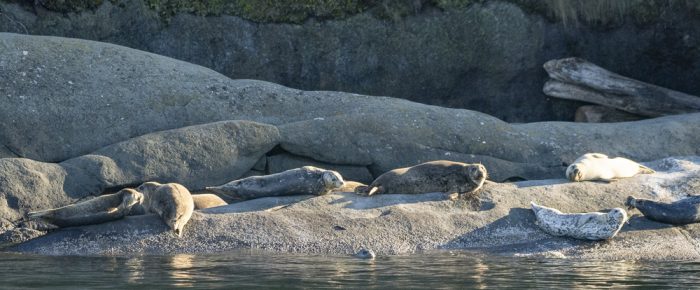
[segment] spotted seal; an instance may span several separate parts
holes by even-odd
[[[577,182],[580,181],[595,180],[610,181],[621,178],[631,177],[638,174],[651,174],[656,172],[647,167],[625,158],[620,157],[610,158],[606,155],[599,153],[587,153],[575,160],[572,164],[567,167],[566,176],[569,180]]]
[[[442,160],[423,163],[410,167],[394,169],[379,176],[368,186],[360,186],[355,189],[356,193],[365,195],[382,194],[411,194],[435,192],[452,193],[458,193],[464,195],[475,192],[481,188],[488,175],[486,168],[480,164],[471,164]]]
[[[211,187],[206,187],[207,190],[228,196],[235,199],[251,199],[265,197],[292,195],[324,195],[336,189],[340,188],[344,185],[344,181],[342,177],[338,172],[310,166],[287,170],[279,173],[262,176],[254,176],[232,181],[223,185]]]
[[[536,224],[546,233],[556,236],[564,236],[577,239],[590,240],[603,240],[610,239],[618,233],[627,220],[627,215],[624,209],[620,208],[615,208],[606,213],[596,212],[567,214],[553,208],[543,207],[531,201],[531,206],[537,220]]]
[[[58,208],[28,213],[28,219],[40,219],[58,227],[65,227],[78,226],[102,223],[119,219],[132,213],[134,207],[142,203],[143,195],[139,192],[133,189],[125,188],[116,193],[103,195],[78,203]]]
[[[135,189],[143,194],[143,200],[142,205],[144,213],[155,213],[169,226],[178,237],[183,234],[183,228],[190,219],[194,210],[194,202],[191,194],[188,189],[181,185],[176,183],[161,184],[156,182],[145,182]]]
[[[691,196],[671,203],[667,203],[628,196],[624,204],[630,209],[636,208],[647,218],[659,222],[677,225],[682,225],[700,222],[700,196]]]

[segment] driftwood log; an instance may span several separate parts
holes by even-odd
[[[575,122],[600,123],[621,122],[641,120],[644,117],[619,110],[614,108],[597,105],[585,105],[577,108],[575,115]]]
[[[695,96],[653,85],[619,75],[579,58],[568,58],[547,61],[543,66],[551,79],[544,85],[543,92],[547,95],[559,98],[583,101],[610,107],[635,114],[652,117],[696,112],[700,112],[700,97]]]

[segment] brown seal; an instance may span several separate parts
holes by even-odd
[[[365,187],[361,186],[356,188],[355,192],[359,194],[369,195],[378,194],[410,194],[436,192],[441,192],[450,194],[457,193],[464,195],[472,193],[480,189],[488,175],[485,167],[480,164],[469,164],[442,160],[423,163],[410,167],[394,169],[381,175],[373,181],[370,185]]]
[[[65,227],[78,226],[102,223],[119,219],[130,214],[134,208],[142,203],[143,199],[143,195],[139,192],[133,189],[125,188],[116,193],[103,195],[82,202],[54,209],[32,212],[28,213],[29,219],[40,219],[54,225],[61,227]]]
[[[161,184],[156,182],[147,182],[140,185],[136,190],[142,193],[144,197],[142,205],[143,209],[146,213],[154,213],[161,217],[164,222],[172,229],[177,236],[181,236],[185,225],[191,217],[194,210],[194,202],[191,194],[188,189],[181,185],[176,183]]]
[[[218,196],[214,194],[192,194],[194,205],[194,209],[197,210],[221,206],[228,205],[228,203]]]

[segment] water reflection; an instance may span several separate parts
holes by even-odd
[[[198,288],[294,288],[337,287],[386,289],[395,288],[502,288],[509,286],[533,288],[645,287],[667,287],[694,288],[700,281],[700,263],[694,262],[576,261],[565,259],[545,259],[486,256],[469,252],[442,252],[405,256],[380,256],[374,261],[342,256],[310,256],[251,251],[240,251],[211,255],[189,255],[121,257],[49,257],[0,253],[0,287],[12,289],[19,288],[40,288],[61,289],[122,287],[155,288],[191,287]]]
[[[173,281],[173,286],[186,287],[191,287],[196,279],[193,275],[194,255],[186,254],[178,254],[170,257],[170,269],[169,273]]]

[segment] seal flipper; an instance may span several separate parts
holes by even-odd
[[[354,193],[360,195],[368,195],[369,187],[365,185],[359,185],[361,186],[357,186],[354,190]]]
[[[642,174],[651,174],[656,173],[656,171],[650,168],[640,164],[639,167],[639,173]]]
[[[367,194],[369,196],[376,194],[380,194],[384,192],[384,187],[382,186],[374,186],[376,187],[372,187]]]

